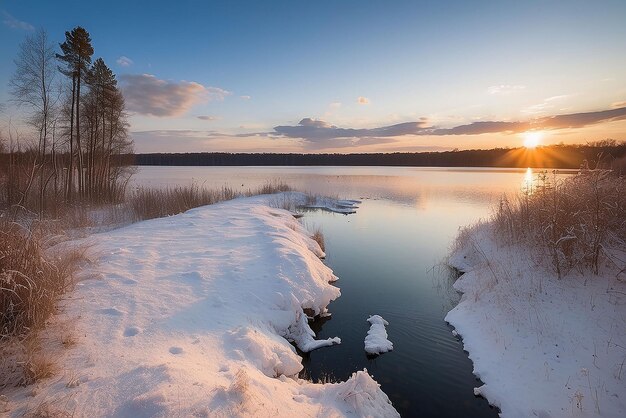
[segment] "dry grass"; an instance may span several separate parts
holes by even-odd
[[[48,357],[44,351],[38,347],[29,352],[27,359],[22,365],[23,373],[21,384],[25,386],[29,385],[50,377],[56,373],[56,362],[52,359]]]
[[[250,196],[282,192],[290,190],[289,186],[278,182],[270,182],[256,189],[250,189],[243,193],[237,192],[228,186],[220,189],[211,189],[201,188],[195,184],[188,186],[180,186],[172,188],[157,189],[153,188],[139,188],[132,192],[128,199],[129,205],[133,212],[136,221],[175,215],[196,207],[213,204],[243,196]]]
[[[65,333],[61,336],[61,343],[64,348],[70,348],[76,345],[77,344],[77,340],[73,334],[69,332]]]
[[[68,412],[66,407],[58,405],[61,402],[57,401],[43,401],[34,408],[23,415],[26,418],[70,418],[74,417],[74,413]]]
[[[581,271],[590,270],[596,275],[604,262],[612,263],[620,269],[625,269],[624,260],[617,259],[616,254],[626,254],[626,178],[611,173],[605,170],[586,170],[577,175],[558,181],[555,176],[545,172],[541,174],[535,190],[527,190],[512,201],[503,198],[494,218],[499,237],[509,242],[518,242],[539,252],[539,259],[548,259],[560,279],[575,268]]]
[[[325,243],[324,236],[322,231],[318,226],[313,232],[312,239],[316,241],[319,245],[321,249],[325,252]]]
[[[42,224],[36,222],[27,227],[0,217],[0,340],[9,337],[24,336],[32,330],[42,327],[47,319],[54,311],[57,298],[71,285],[73,276],[82,258],[82,250],[51,251],[50,246],[57,243]]]

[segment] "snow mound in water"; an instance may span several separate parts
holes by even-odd
[[[364,342],[365,344],[365,351],[369,354],[378,354],[387,352],[393,350],[393,343],[386,338],[388,337],[385,326],[390,324],[379,315],[372,315],[367,320],[371,325]]]

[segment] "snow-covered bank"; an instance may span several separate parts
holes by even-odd
[[[464,346],[474,364],[474,372],[485,384],[474,391],[502,410],[502,417],[626,417],[626,278],[614,266],[604,265],[599,276],[574,272],[559,280],[549,266],[540,265],[536,256],[520,245],[508,246],[499,245],[494,238],[490,224],[482,224],[468,232],[459,249],[450,256],[449,263],[464,273],[453,286],[463,294],[460,302],[445,318],[462,337]]]
[[[374,380],[365,372],[355,373],[348,381],[335,384],[314,384],[295,377],[302,368],[301,359],[287,339],[292,340],[304,351],[340,342],[336,339],[317,341],[307,322],[303,309],[319,314],[326,314],[328,304],[340,295],[339,289],[328,283],[337,279],[329,268],[320,261],[323,251],[288,211],[267,206],[274,197],[260,196],[230,201],[195,209],[179,215],[142,222],[93,236],[91,253],[99,259],[85,271],[85,277],[63,303],[62,313],[47,330],[44,343],[57,364],[57,375],[32,387],[13,389],[7,392],[9,414],[18,416],[44,405],[54,411],[68,412],[74,416],[295,416],[398,416],[396,411]],[[76,341],[73,347],[66,349],[54,341],[69,331]]]

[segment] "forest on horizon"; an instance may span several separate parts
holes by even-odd
[[[572,145],[561,144],[537,147],[533,149],[525,148],[504,148],[423,152],[331,154],[267,153],[236,153],[214,152],[190,153],[152,153],[129,155],[125,158],[127,164],[165,166],[396,166],[419,167],[451,167],[544,168],[567,169],[592,168],[611,169],[621,172],[626,172],[626,141],[608,140]]]

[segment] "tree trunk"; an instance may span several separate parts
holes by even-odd
[[[80,131],[80,98],[81,76],[81,71],[79,65],[77,76],[76,99],[76,139],[78,162],[78,185],[79,197],[83,197],[84,192],[83,175],[83,157],[81,144]]]
[[[70,127],[70,149],[69,162],[67,174],[67,181],[66,200],[71,203],[73,200],[73,177],[74,163],[73,165],[74,157],[73,137],[74,125],[74,120],[76,89],[76,77],[74,74],[72,77],[72,102],[71,106]]]

